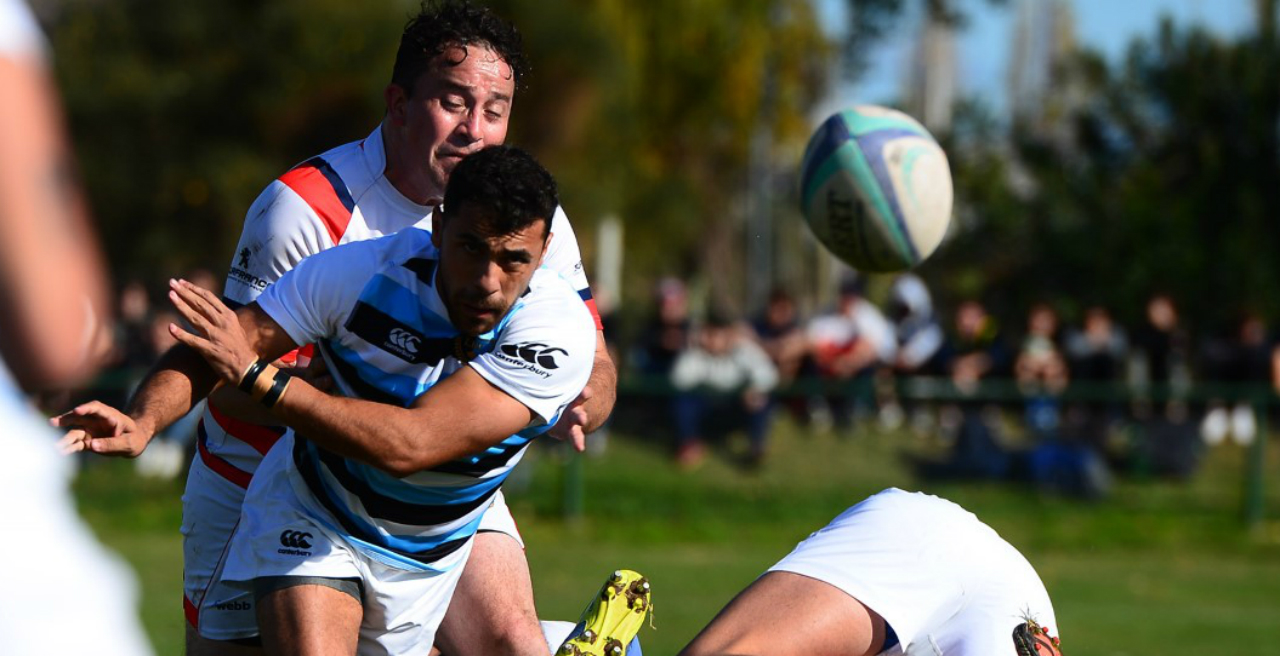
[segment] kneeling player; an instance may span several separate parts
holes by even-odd
[[[743,656],[919,654],[957,656],[1059,656],[1056,621],[1050,599],[1036,572],[1021,554],[975,516],[952,502],[934,496],[888,489],[852,507],[798,545],[796,549],[741,593],[681,652],[681,656],[738,655]]]

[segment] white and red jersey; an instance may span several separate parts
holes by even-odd
[[[373,239],[413,226],[430,231],[432,207],[416,204],[399,192],[387,178],[384,141],[380,125],[367,138],[340,146],[301,163],[268,185],[249,209],[240,239],[231,261],[223,296],[234,308],[254,301],[265,289],[307,257],[337,245]],[[275,427],[261,427],[236,420],[210,406],[203,417],[198,434],[198,453],[206,465],[225,478],[245,488],[263,455],[286,429]],[[568,280],[591,310],[599,330],[600,322],[588,284],[575,234],[562,208],[557,208],[550,227],[552,236],[543,265]],[[298,351],[304,359],[310,356],[309,346]]]

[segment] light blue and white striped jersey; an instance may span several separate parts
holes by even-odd
[[[300,436],[295,441],[293,464],[318,503],[330,512],[355,546],[401,563],[407,558],[427,565],[460,548],[473,534],[497,489],[533,439],[550,428],[586,384],[593,363],[596,340],[594,320],[571,284],[545,267],[535,272],[529,287],[492,331],[468,341],[453,327],[434,283],[438,253],[426,231],[412,227],[390,236],[336,247],[309,257],[267,289],[256,301],[298,344],[316,343],[343,395],[405,407],[462,366],[470,366],[490,383],[528,407],[541,421],[479,453],[401,478],[327,451]]]

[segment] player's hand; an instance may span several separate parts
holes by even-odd
[[[571,442],[575,450],[579,452],[585,451],[585,441],[586,437],[584,427],[587,423],[589,418],[585,408],[585,403],[594,395],[590,387],[585,387],[579,396],[565,409],[557,423],[548,433],[552,437],[562,441]]]
[[[258,356],[252,349],[234,311],[227,307],[216,295],[185,280],[170,280],[169,298],[175,309],[201,334],[194,334],[173,323],[169,324],[169,332],[175,339],[199,352],[222,379],[233,386],[239,383],[241,377]]]
[[[51,425],[68,431],[58,443],[59,450],[65,455],[87,450],[107,456],[136,457],[144,450],[152,435],[150,431],[142,430],[133,419],[117,409],[97,401],[93,401],[79,406],[68,412],[50,419]]]

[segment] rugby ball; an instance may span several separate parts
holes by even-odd
[[[863,104],[835,114],[821,124],[808,143],[801,167],[801,210],[814,235],[832,252],[857,270],[872,272],[901,271],[915,266],[935,251],[946,233],[952,212],[953,186],[947,157],[932,135],[918,122],[901,111]]]

